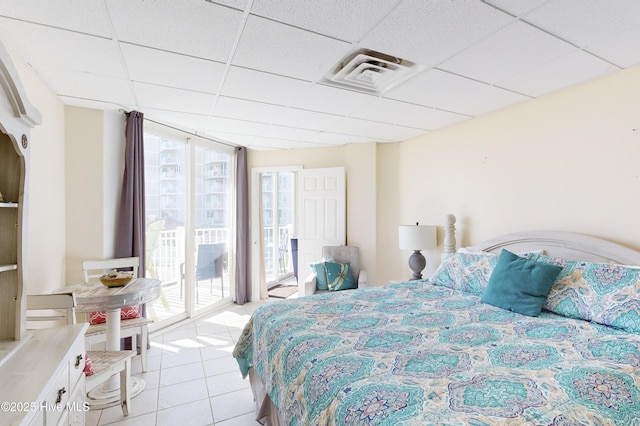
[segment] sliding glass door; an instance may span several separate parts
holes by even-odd
[[[209,308],[222,301],[231,298],[229,270],[229,245],[231,234],[233,151],[189,139],[158,133],[145,133],[146,249],[146,276],[162,280],[162,290],[160,298],[148,305],[149,315],[155,320],[166,324],[192,315],[198,310]]]
[[[193,192],[195,200],[193,242],[191,249],[193,264],[195,268],[194,276],[191,282],[195,284],[195,309],[199,310],[230,296],[229,275],[229,250],[231,239],[231,155],[203,146],[195,146],[194,167],[194,176],[195,186]]]
[[[268,287],[273,286],[294,275],[294,266],[291,240],[295,237],[294,233],[295,227],[295,173],[290,171],[261,172],[261,198],[262,212],[265,281]],[[295,248],[295,238],[293,248]]]

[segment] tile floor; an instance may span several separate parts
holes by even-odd
[[[86,418],[86,426],[109,425],[158,425],[203,426],[207,425],[226,426],[256,426],[253,398],[248,379],[242,380],[236,360],[231,356],[235,343],[251,314],[262,303],[250,303],[242,306],[231,305],[202,319],[191,321],[172,330],[151,337],[151,348],[148,353],[148,371],[142,374],[139,357],[134,358],[132,374],[146,381],[146,388],[131,401],[129,416],[125,418],[119,405],[98,411],[88,411]]]

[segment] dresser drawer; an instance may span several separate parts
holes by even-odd
[[[48,425],[56,425],[66,410],[69,397],[70,388],[69,387],[69,366],[66,362],[58,377],[54,380],[46,393],[45,399],[41,405],[45,412],[47,426]]]
[[[45,424],[44,419],[44,411],[42,410],[37,410],[34,416],[29,422],[29,426],[41,426]]]
[[[86,400],[85,377],[83,373],[75,388],[69,397],[69,401],[67,406],[68,418],[67,424],[71,426],[85,426],[85,417],[86,413],[89,409],[89,406]]]
[[[84,369],[86,358],[86,353],[85,349],[84,340],[79,342],[73,347],[71,351],[71,355],[68,361],[69,365],[69,385],[72,389],[76,384],[80,378],[84,376]]]

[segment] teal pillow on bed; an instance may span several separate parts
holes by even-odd
[[[539,315],[553,284],[563,268],[555,265],[541,263],[520,257],[515,254],[503,249],[496,265],[491,275],[486,289],[481,298],[482,302],[525,315],[534,317]]]

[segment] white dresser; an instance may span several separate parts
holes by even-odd
[[[37,330],[30,330],[25,342],[0,367],[0,425],[84,425],[85,413],[88,409],[85,400],[85,376],[83,372],[85,361],[85,341],[84,334],[87,323]]]

